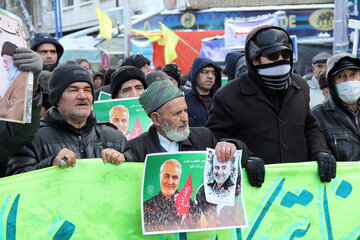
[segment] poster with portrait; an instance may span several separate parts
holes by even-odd
[[[26,41],[23,27],[21,19],[15,15],[5,10],[0,9],[0,48],[1,52],[0,76],[0,119],[5,121],[20,122],[22,123],[27,122],[31,122],[31,112],[33,81],[33,74],[28,72],[23,72],[16,67],[14,63],[13,56],[15,53],[15,49],[19,47],[26,47]]]
[[[208,153],[205,151],[191,151],[189,152],[148,154],[145,160],[142,187],[141,202],[142,224],[143,234],[146,235],[164,233],[187,232],[246,227],[247,223],[246,213],[242,195],[241,194],[241,171],[238,171],[239,178],[234,183],[234,204],[231,206],[224,204],[215,204],[206,200],[205,189],[204,174]],[[237,164],[240,163],[241,152],[236,154]],[[232,164],[235,164],[235,160],[231,160]]]
[[[215,149],[207,148],[207,154],[205,167],[204,174],[204,186],[206,201],[210,203],[215,204],[227,206],[234,206],[235,200],[235,192],[237,180],[242,177],[239,173],[239,162],[238,162],[241,157],[242,150],[236,152],[231,160],[226,162],[222,162],[218,160],[215,153]]]
[[[137,97],[135,98],[130,98],[114,99],[94,102],[93,109],[96,115],[97,120],[102,121],[110,122],[116,126],[119,131],[121,131],[128,140],[132,139],[147,131],[152,122],[142,107],[139,102],[139,98]]]

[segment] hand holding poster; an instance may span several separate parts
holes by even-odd
[[[100,121],[104,121],[109,122],[115,125],[124,135],[129,140],[138,136],[142,133],[145,132],[152,123],[151,119],[147,116],[140,104],[138,98],[124,98],[120,99],[116,99],[101,101],[96,101],[93,105],[93,109],[96,115],[96,118]]]
[[[216,204],[209,202],[204,190],[204,185],[208,185],[203,179],[206,160],[203,152],[186,152],[170,154],[164,153],[152,154],[148,154],[146,159],[145,164],[142,188],[142,209],[143,235],[152,234],[178,232],[187,232],[229,228],[240,227],[244,227],[247,225],[245,209],[241,193],[241,174],[238,178],[238,167],[233,166],[240,162],[241,155],[241,151],[236,153],[234,158],[230,160],[228,165],[232,165],[230,169],[237,172],[229,173],[226,178],[221,172],[221,174],[227,184],[218,188],[222,193],[226,192],[229,193],[228,189],[229,185],[233,186],[232,202],[232,206],[226,202],[231,198],[229,195],[225,201],[221,198],[225,195],[220,193]],[[232,185],[229,183],[231,179],[235,181]],[[216,151],[211,149],[213,153]]]
[[[22,24],[21,19],[7,11],[0,9],[0,45],[1,53],[0,76],[0,119],[5,121],[22,122],[22,123],[31,121],[32,78],[32,73],[27,72],[23,72],[15,65],[13,57],[16,54],[15,49],[22,47],[26,47],[25,37]]]

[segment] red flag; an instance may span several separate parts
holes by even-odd
[[[192,194],[193,190],[192,186],[191,173],[186,183],[177,197],[175,202],[175,206],[178,214],[180,217],[184,214],[185,214],[189,211],[190,199],[190,195]]]
[[[134,127],[130,134],[128,138],[128,140],[132,139],[138,136],[143,133],[139,120],[138,116],[137,119],[135,123]]]

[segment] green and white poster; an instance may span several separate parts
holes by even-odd
[[[144,164],[138,163],[104,164],[101,159],[86,159],[77,161],[76,167],[64,169],[53,167],[0,179],[0,236],[4,239],[60,239],[64,240],[73,239],[81,240],[96,239],[116,240],[120,239],[169,240],[210,240],[277,239],[356,240],[360,239],[360,162],[337,162],[337,177],[329,183],[321,183],[318,176],[317,162],[289,164],[266,165],[265,182],[261,188],[256,188],[249,185],[244,169],[242,190],[248,223],[248,227],[231,229],[149,235],[143,235],[141,223],[141,188]]]
[[[244,205],[241,194],[241,176],[238,172],[238,166],[241,156],[241,151],[237,152],[231,161],[224,163],[218,162],[215,154],[215,150],[211,148],[212,152],[211,157],[203,152],[186,152],[170,154],[166,153],[148,154],[145,161],[142,192],[142,204],[143,234],[149,234],[170,233],[184,231],[188,232],[239,227],[246,227],[246,215]],[[205,188],[208,187],[212,190],[213,195],[206,193]],[[204,181],[208,175],[212,177],[210,183]],[[210,202],[215,196],[218,196],[216,203]],[[226,199],[231,199],[231,203],[224,201]],[[222,183],[213,185],[215,181]],[[220,179],[214,179],[215,174]],[[218,172],[215,169],[221,168]],[[221,181],[222,178],[227,181]]]
[[[114,124],[127,138],[129,140],[138,136],[142,133],[147,131],[152,122],[143,109],[139,102],[139,98],[137,97],[135,98],[130,98],[114,99],[94,102],[93,109],[96,115],[97,120],[102,121],[110,122]]]

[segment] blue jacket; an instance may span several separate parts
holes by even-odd
[[[185,99],[187,104],[189,117],[193,118],[195,127],[202,127],[206,124],[208,116],[208,108],[203,98],[201,97],[196,88],[196,78],[199,71],[204,67],[210,65],[214,67],[216,72],[215,83],[211,90],[210,89],[210,94],[211,98],[215,93],[221,86],[221,70],[211,59],[202,57],[197,57],[194,61],[191,68],[189,76],[192,84],[192,90],[185,94]]]

